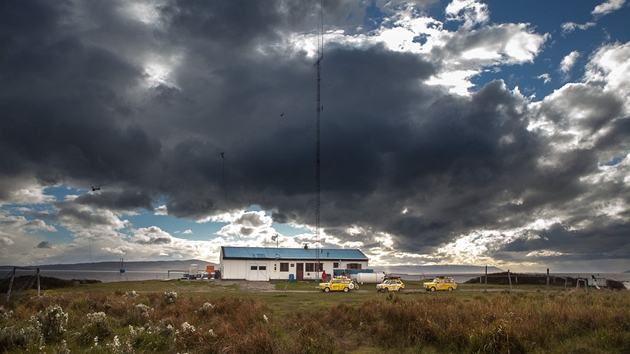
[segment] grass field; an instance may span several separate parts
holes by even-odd
[[[180,281],[151,281],[101,283],[46,291],[39,297],[34,293],[20,294],[0,307],[0,352],[95,353],[437,353],[630,353],[630,291],[587,291],[556,285],[546,292],[546,286],[522,285],[509,292],[509,286],[489,285],[486,293],[484,284],[460,284],[457,291],[429,293],[422,290],[422,282],[407,282],[403,293],[376,293],[374,285],[364,284],[359,291],[326,293],[317,290],[314,282],[271,283]]]

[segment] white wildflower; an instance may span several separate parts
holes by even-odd
[[[136,291],[135,290],[131,290],[133,291],[127,292],[126,291],[125,296],[133,298],[136,298],[138,295]]]
[[[189,324],[188,322],[184,322],[182,325],[182,331],[186,333],[187,332],[193,333],[195,332],[195,328],[194,326]]]
[[[136,304],[134,308],[135,311],[145,316],[149,316],[149,312],[153,311],[154,309],[144,304],[140,303],[141,304]]]
[[[178,296],[179,295],[175,292],[165,292],[164,295],[165,300],[168,304],[172,304],[177,300]]]
[[[103,312],[96,312],[92,313],[88,313],[87,316],[89,322],[92,323],[102,323],[106,321],[107,317],[105,313]]]
[[[265,322],[268,322],[269,320],[267,316],[265,315],[263,315],[263,318]]]

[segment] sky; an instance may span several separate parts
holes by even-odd
[[[310,1],[274,0],[188,1],[4,0],[0,6],[0,266],[95,262],[199,259],[218,263],[220,246],[359,248],[369,257],[371,265],[487,265],[515,271],[579,271],[622,272],[630,268],[630,4],[625,0],[486,1],[468,0]],[[316,235],[316,64],[320,34],[324,42],[321,66],[321,176],[320,233]]]

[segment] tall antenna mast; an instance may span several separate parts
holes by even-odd
[[[321,82],[321,62],[323,58],[323,13],[322,4],[320,0],[320,9],[318,25],[318,58],[316,64],[315,63],[317,74],[317,93],[316,98],[317,102],[316,113],[316,166],[315,170],[316,192],[316,206],[315,210],[316,218],[315,222],[316,230],[316,276],[319,280],[320,264],[319,254],[320,218],[320,194],[321,190],[320,185],[320,129],[321,101],[321,90],[320,86]]]

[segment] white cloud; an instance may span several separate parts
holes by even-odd
[[[4,190],[8,191],[6,199],[0,199],[0,206],[7,204],[15,204],[22,205],[37,204],[50,203],[56,200],[54,196],[44,194],[45,187],[41,187],[37,181],[19,180],[8,178],[4,178],[0,183],[0,190]]]
[[[549,257],[566,255],[570,255],[570,253],[564,253],[556,251],[544,250],[537,250],[535,251],[530,252],[525,256],[528,257]]]
[[[136,20],[146,25],[155,26],[160,25],[160,8],[165,4],[162,2],[148,2],[136,1],[134,2],[130,2],[125,4],[121,7],[120,12],[123,16],[126,16]]]
[[[56,228],[55,227],[51,225],[47,225],[44,221],[40,220],[33,220],[31,221],[30,221],[24,225],[24,229],[27,229],[40,231],[57,232]]]
[[[585,76],[585,81],[589,83],[605,83],[604,90],[613,92],[621,97],[626,104],[626,110],[630,109],[630,42],[623,44],[618,43],[604,46],[597,51],[591,56],[590,61],[586,68]]]
[[[572,69],[580,55],[579,51],[575,50],[577,51],[572,51],[571,53],[564,57],[560,64],[559,71],[565,74],[566,74]]]
[[[562,34],[565,35],[570,33],[576,30],[576,29],[585,30],[596,25],[596,23],[594,22],[588,22],[584,24],[579,24],[572,22],[566,22],[561,25],[562,30]]]
[[[184,231],[183,230],[182,234],[193,234],[193,231],[189,229],[188,229]]]
[[[536,77],[536,78],[541,79],[543,80],[544,84],[551,82],[551,78],[549,74],[548,73],[544,73]]]
[[[5,245],[13,245],[14,243],[14,241],[10,238],[6,236],[2,236],[1,238],[0,236],[0,244]]]
[[[612,12],[621,8],[624,4],[626,0],[609,0],[599,5],[597,5],[591,13],[591,14],[599,16],[602,16]]]
[[[100,249],[108,253],[119,255],[125,255],[125,251],[119,248],[104,247]]]
[[[168,215],[168,211],[166,205],[162,205],[155,208],[154,214],[157,215],[167,216]]]
[[[452,21],[465,22],[461,27],[467,28],[471,28],[477,24],[486,23],[489,19],[489,15],[488,6],[475,0],[454,0],[446,6],[445,12],[447,21]]]
[[[151,244],[153,245],[168,244],[172,242],[172,237],[169,233],[162,230],[156,226],[152,226],[147,228],[140,228],[134,232],[134,242],[141,244]]]
[[[392,51],[413,53],[418,55],[429,62],[439,63],[439,71],[429,81],[430,85],[443,85],[448,92],[466,96],[473,85],[470,78],[481,73],[487,67],[498,67],[502,65],[516,65],[533,62],[550,35],[535,33],[528,23],[508,23],[492,25],[483,25],[490,19],[487,5],[471,0],[458,0],[450,3],[446,10],[448,20],[465,22],[464,26],[480,25],[477,29],[466,31],[449,31],[444,29],[441,21],[428,17],[411,5],[386,19],[387,26],[383,26],[369,33],[348,34],[342,30],[330,30],[325,35],[327,43],[356,48],[367,48],[380,44]],[[312,34],[296,34],[285,38],[281,48],[291,48],[295,55],[301,55],[305,51],[313,58],[316,52],[315,45],[316,41]],[[200,221],[215,221],[218,216]],[[269,48],[259,48],[262,53]],[[423,38],[419,43],[418,38]]]
[[[443,72],[432,77],[425,84],[445,87],[449,93],[461,95],[463,96],[468,95],[468,89],[474,86],[470,80],[473,77],[479,73],[474,70],[462,70],[456,71]]]

